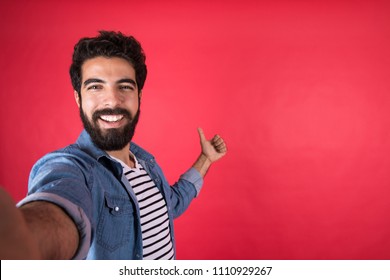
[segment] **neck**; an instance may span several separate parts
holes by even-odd
[[[109,155],[116,158],[120,160],[130,167],[133,168],[135,167],[135,162],[133,158],[131,158],[129,153],[130,143],[129,144],[124,147],[124,148],[120,150],[110,151],[106,151]]]

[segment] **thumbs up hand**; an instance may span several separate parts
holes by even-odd
[[[203,131],[202,128],[198,128],[198,130],[202,152],[203,155],[212,163],[218,160],[224,156],[227,152],[227,147],[224,141],[219,135],[215,135],[211,140],[207,140]]]

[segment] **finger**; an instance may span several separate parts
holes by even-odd
[[[202,142],[206,141],[206,137],[205,136],[202,128],[198,127],[198,131],[201,142]]]
[[[227,150],[226,146],[224,146],[216,148],[216,151],[219,153],[226,153],[227,151]]]
[[[211,142],[215,145],[221,145],[219,144],[224,143],[224,141],[221,137],[217,136],[219,137],[214,137]]]
[[[217,138],[214,137],[211,141],[211,144],[215,147],[219,147],[226,146],[226,143],[225,142],[221,137]]]
[[[217,148],[217,147],[220,148],[226,146],[224,142],[222,142],[217,144],[215,143],[212,144],[212,145]]]
[[[216,151],[220,152],[224,152],[228,150],[227,149],[226,145],[222,144],[223,145],[215,146],[213,147],[217,150]]]

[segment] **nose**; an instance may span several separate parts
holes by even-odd
[[[104,95],[103,103],[104,107],[108,107],[113,108],[123,103],[123,95],[119,91],[114,88],[108,88]]]

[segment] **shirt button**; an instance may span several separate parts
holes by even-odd
[[[119,211],[119,207],[117,206],[113,209],[117,212]]]

